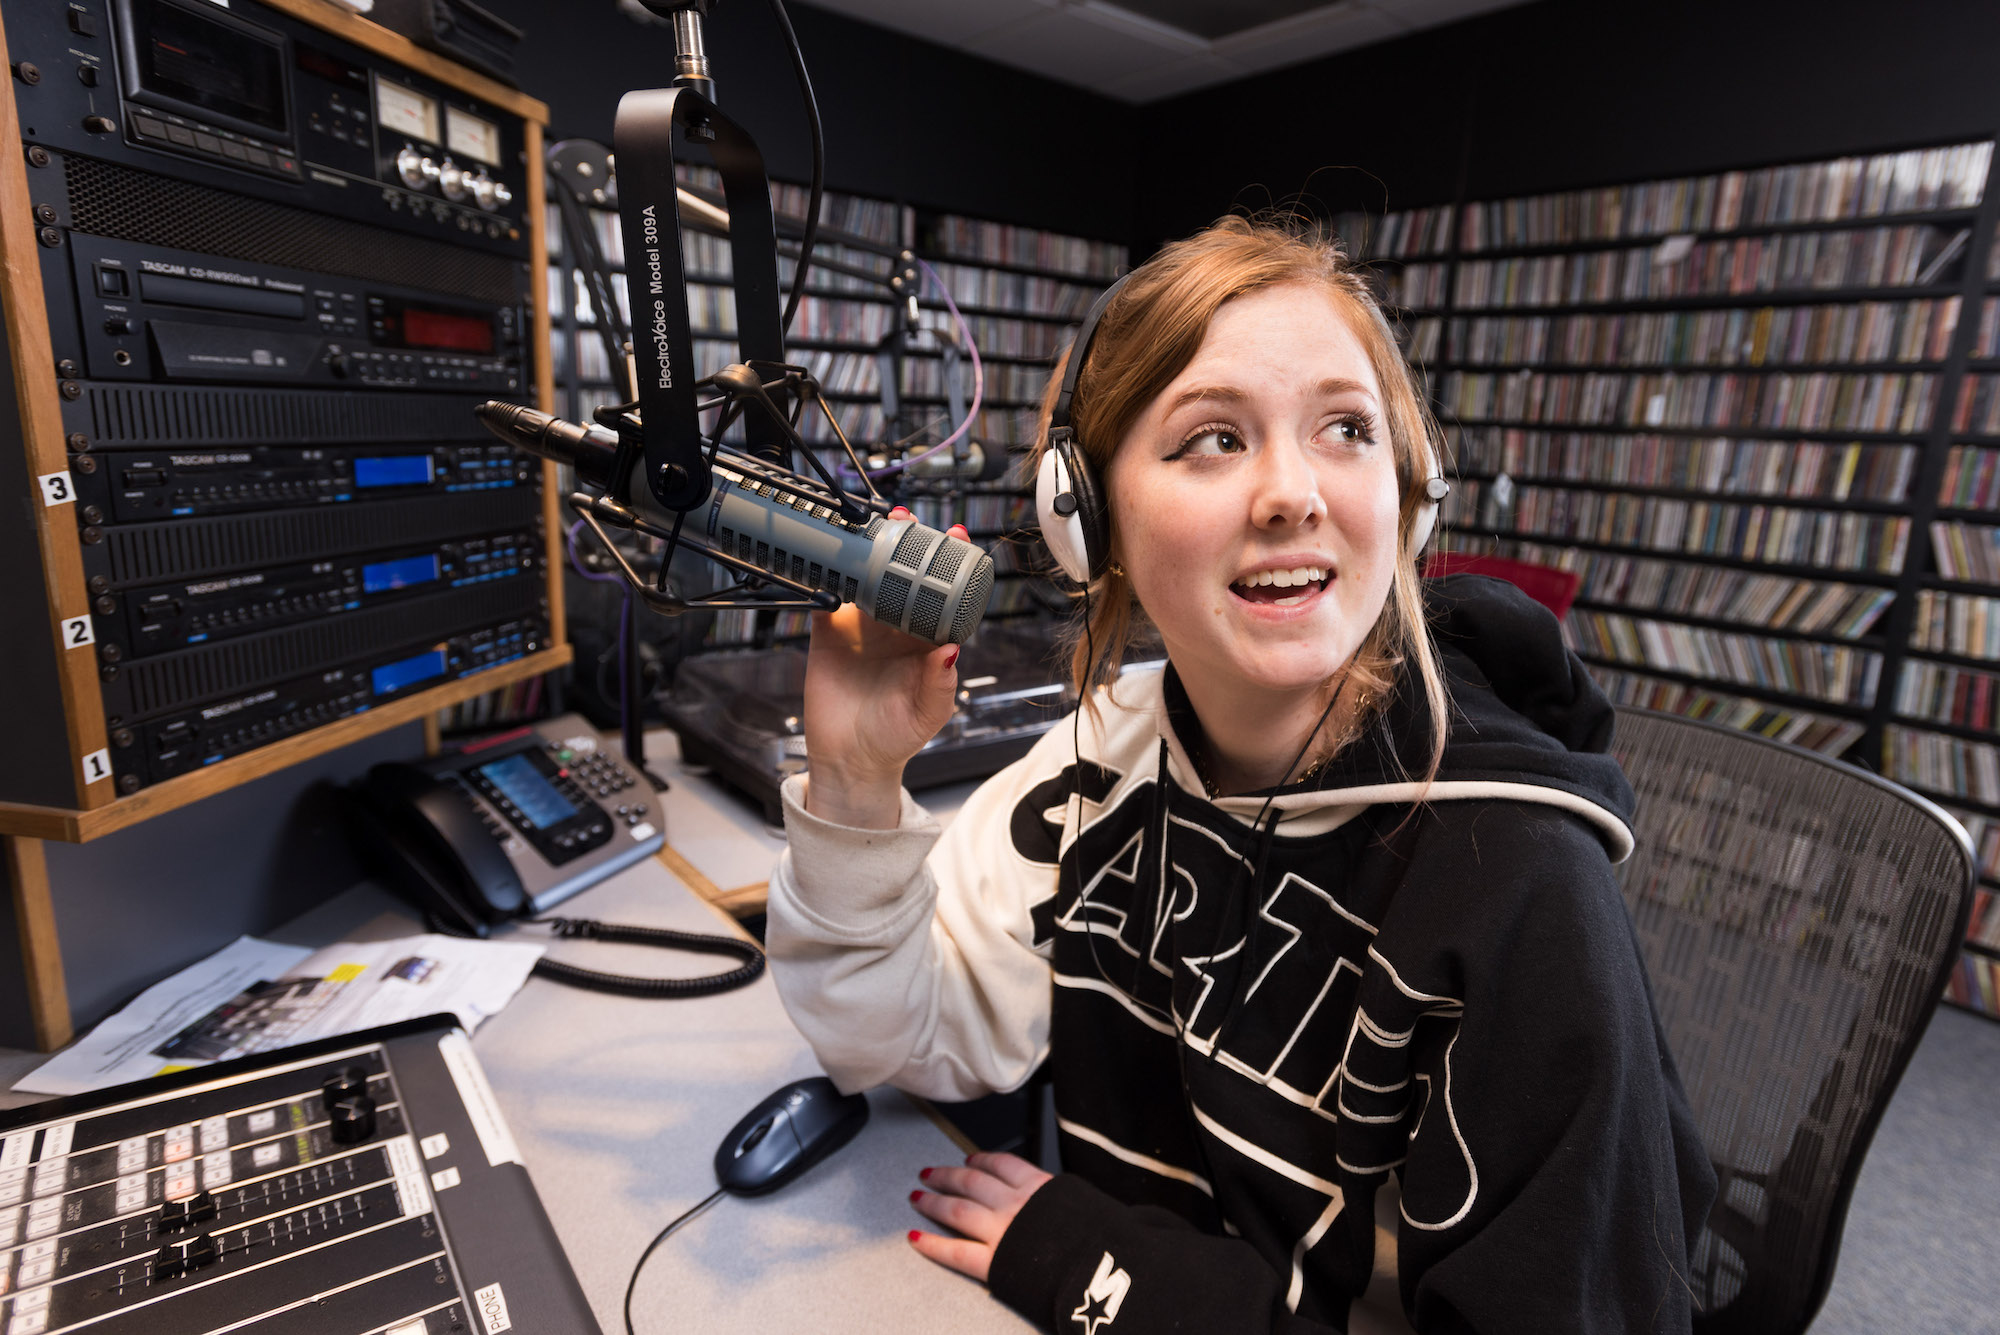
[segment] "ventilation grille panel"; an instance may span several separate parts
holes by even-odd
[[[523,275],[519,260],[180,181],[70,154],[63,159],[72,227],[81,232],[248,261],[335,274],[468,297],[498,305],[518,305],[523,299]]]
[[[98,447],[140,447],[160,445],[313,444],[396,441],[489,440],[473,411],[482,398],[389,393],[90,384],[85,397],[91,441]]]
[[[111,527],[104,530],[114,586],[156,583],[276,563],[303,561],[382,548],[413,541],[443,541],[499,530],[534,526],[541,509],[540,493],[529,486],[492,491],[355,503],[296,510]]]
[[[530,575],[342,615],[270,633],[148,660],[129,666],[106,693],[108,712],[124,713],[129,721],[222,698],[327,666],[528,614],[540,606],[540,583]],[[117,694],[126,697],[122,710],[113,703]]]

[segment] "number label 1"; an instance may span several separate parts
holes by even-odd
[[[107,747],[83,756],[81,762],[86,785],[111,778],[112,772],[110,753]]]
[[[38,480],[43,492],[46,506],[54,506],[73,502],[75,498],[74,487],[69,473],[66,470],[39,476]]]
[[[86,646],[94,642],[94,634],[91,617],[87,615],[65,619],[62,623],[63,631],[63,643],[66,648],[76,648]]]

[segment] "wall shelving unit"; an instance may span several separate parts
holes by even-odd
[[[1501,554],[1576,571],[1583,581],[1564,634],[1615,700],[1711,719],[1861,762],[1939,801],[1965,822],[1980,856],[1981,885],[1963,965],[1948,999],[1987,1015],[2000,1007],[2000,591],[2000,259],[1990,139],[1493,201],[1461,202],[1336,223],[1347,244],[1370,259],[1447,433],[1459,478],[1445,516],[1444,549]]]

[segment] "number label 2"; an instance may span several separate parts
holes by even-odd
[[[62,640],[65,648],[78,648],[94,643],[94,632],[91,618],[86,615],[65,619],[62,623]]]
[[[38,481],[44,495],[45,506],[54,506],[73,502],[75,498],[74,484],[67,470],[38,476]]]

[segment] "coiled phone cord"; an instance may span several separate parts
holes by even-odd
[[[733,956],[744,961],[739,967],[724,972],[689,978],[645,978],[605,973],[541,957],[533,967],[532,974],[577,987],[642,998],[689,998],[712,995],[746,986],[762,974],[765,966],[764,952],[752,941],[730,936],[699,934],[659,928],[612,924],[581,918],[543,917],[527,920],[553,929],[558,938],[598,940]]]

